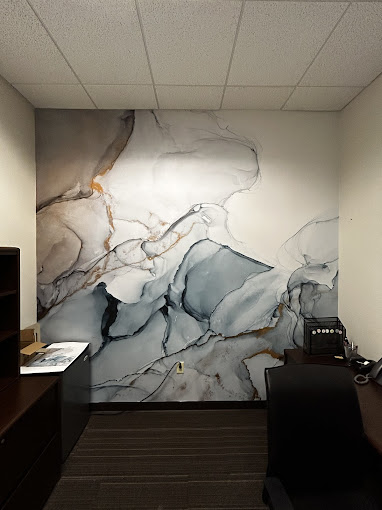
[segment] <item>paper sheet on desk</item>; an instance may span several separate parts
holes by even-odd
[[[40,373],[63,372],[86,348],[90,344],[83,342],[61,342],[57,343],[53,343],[47,347],[47,351],[44,356],[32,361],[28,366],[20,366],[20,374],[35,374]]]

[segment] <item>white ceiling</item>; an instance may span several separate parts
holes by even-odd
[[[36,107],[46,108],[209,109],[340,110],[382,72],[382,2],[217,0],[0,0],[0,73]]]

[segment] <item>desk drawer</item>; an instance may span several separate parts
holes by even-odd
[[[59,414],[57,394],[57,384],[52,387],[30,408],[20,417],[17,422],[0,437],[0,505],[2,504],[42,452],[56,433],[58,428],[58,420]]]
[[[0,510],[19,510],[23,509],[32,510],[41,510],[60,477],[61,469],[61,458],[60,439],[58,434],[56,434],[28,472],[3,506],[0,505]]]

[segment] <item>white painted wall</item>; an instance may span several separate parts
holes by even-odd
[[[35,160],[35,142],[34,109],[16,90],[0,77],[0,219],[0,246],[19,246],[21,253],[21,328],[36,322],[36,223],[35,216],[36,198],[35,185],[36,181]]]
[[[340,262],[339,314],[347,329],[349,339],[358,344],[360,353],[366,357],[378,359],[382,356],[382,77],[380,77],[360,94],[341,114],[342,147],[340,177],[340,232],[339,236]]]

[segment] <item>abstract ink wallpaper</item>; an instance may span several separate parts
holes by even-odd
[[[92,397],[93,402],[122,401],[251,400],[265,397],[263,368],[278,365],[284,349],[302,345],[303,317],[337,316],[338,242],[337,205],[333,199],[322,199],[322,209],[318,210],[309,171],[324,189],[336,186],[336,177],[318,176],[314,168],[302,168],[293,175],[283,175],[284,162],[273,157],[272,163],[286,186],[268,191],[267,150],[263,144],[261,122],[257,121],[256,136],[248,136],[248,129],[230,121],[226,112],[119,110],[36,110],[38,311],[44,342],[86,341],[91,343]],[[272,250],[256,240],[259,229],[271,240]],[[246,210],[247,201],[257,212],[252,221]],[[184,375],[176,375],[177,361],[184,361]],[[289,225],[291,232],[274,227],[278,217],[280,225]],[[281,207],[278,196],[285,198],[291,207]],[[307,151],[306,144],[301,141],[301,152]]]

